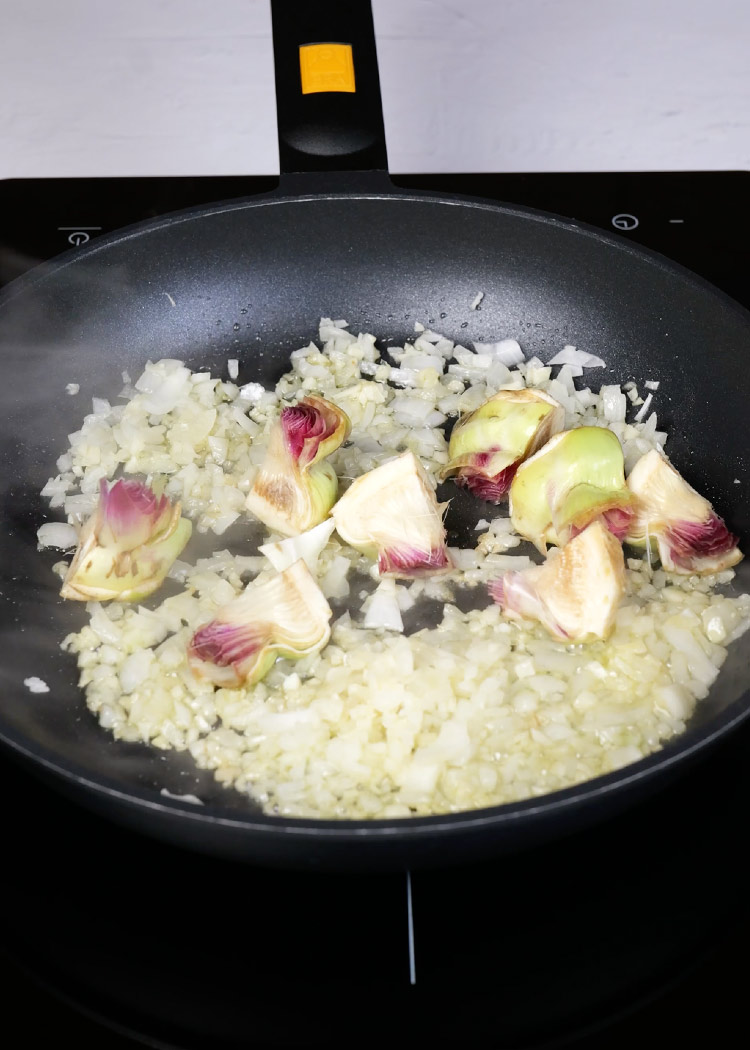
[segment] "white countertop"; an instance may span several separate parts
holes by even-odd
[[[393,172],[710,169],[750,168],[750,2],[746,0],[373,0],[390,165]],[[219,174],[270,174],[278,171],[268,0],[1,0],[0,26],[0,177]]]

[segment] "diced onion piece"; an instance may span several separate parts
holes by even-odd
[[[383,628],[394,631],[403,632],[403,623],[397,595],[395,579],[383,579],[371,597],[364,623],[365,628]]]
[[[38,544],[40,548],[54,548],[62,550],[74,549],[78,541],[78,531],[70,524],[59,522],[49,522],[41,526],[37,531]]]
[[[553,356],[547,363],[551,365],[570,365],[585,368],[605,367],[605,361],[597,356],[578,349],[574,346],[570,345],[566,345],[563,349]]]
[[[649,393],[639,410],[634,417],[636,422],[641,422],[646,416],[649,410],[653,397],[652,393]]]
[[[266,392],[262,384],[255,382],[251,382],[243,385],[240,389],[240,397],[244,400],[250,402],[257,402]]]
[[[301,558],[313,575],[316,571],[319,555],[327,544],[335,527],[333,519],[329,518],[311,529],[296,536],[280,541],[264,544],[258,548],[268,559],[276,570],[280,572],[288,568]]]
[[[522,363],[526,359],[519,343],[514,339],[506,339],[492,343],[488,343],[474,342],[473,345],[477,353],[488,354],[497,361],[509,367]]]
[[[24,679],[24,685],[30,692],[38,694],[47,693],[50,691],[48,684],[42,679],[37,676],[31,676]]]
[[[160,795],[164,797],[193,804],[194,805],[204,805],[203,801],[192,793],[186,793],[182,794],[178,793],[173,793],[163,787],[160,791]]]
[[[600,390],[600,394],[604,416],[608,421],[613,422],[624,421],[626,417],[626,397],[622,392],[618,385],[603,385]]]

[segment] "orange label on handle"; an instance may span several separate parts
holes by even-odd
[[[350,44],[327,43],[304,45],[299,47],[302,94],[326,92],[346,92],[351,93],[356,92],[352,48]]]

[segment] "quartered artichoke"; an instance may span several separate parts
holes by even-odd
[[[322,461],[338,448],[348,436],[351,428],[348,416],[334,404],[322,398],[307,396],[295,405],[285,407],[271,432],[266,456],[246,500],[247,509],[268,527],[284,535],[292,536],[309,529],[323,521],[336,499],[338,481],[333,467]]]
[[[340,537],[352,547],[378,559],[378,569],[382,575],[408,578],[451,570],[452,566],[447,550],[442,516],[446,505],[438,505],[430,478],[415,455],[410,450],[357,478],[333,508],[332,514]]]
[[[582,642],[606,638],[611,633],[625,584],[625,567],[621,544],[600,521],[595,521],[567,543],[563,548],[550,550],[544,564],[519,572],[508,572],[490,585],[490,594],[508,617],[539,620],[555,637],[572,642]]]
[[[541,552],[545,554],[547,544],[562,546],[598,517],[619,540],[623,538],[633,513],[633,496],[625,484],[623,454],[619,439],[610,431],[600,427],[581,427],[556,434],[540,451],[519,466],[510,488],[510,517],[517,532],[534,543]]]
[[[473,412],[460,419],[453,428],[449,443],[449,462],[441,472],[442,479],[453,476],[455,481],[481,499],[499,503],[505,498],[517,469],[521,462],[542,447],[552,435],[562,430],[565,416],[564,408],[545,392],[532,389],[500,390]]]
[[[220,687],[235,688],[243,684],[251,685],[261,680],[280,656],[297,659],[322,649],[329,640],[332,611],[304,562],[300,559],[287,569],[270,579],[260,583],[251,583],[242,594],[220,609],[213,620],[196,631],[188,647],[188,662],[195,675],[208,680]]]
[[[642,456],[635,465],[627,480],[628,487],[636,498],[636,512],[629,524],[625,540],[635,546],[655,548],[664,569],[684,574],[709,574],[731,567],[744,557],[738,547],[738,537],[730,532],[723,521],[713,510],[711,504],[688,484],[662,454],[654,449]]]
[[[64,580],[60,594],[63,598],[84,601],[104,601],[114,599],[129,602],[142,600],[161,585],[169,569],[186,545],[193,529],[190,521],[181,517],[181,503],[172,504],[166,496],[159,496],[146,484],[136,480],[118,480],[110,487],[102,478],[98,506],[81,530],[77,549]]]

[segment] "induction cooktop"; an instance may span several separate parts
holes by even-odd
[[[358,1045],[411,1040],[429,1046],[543,1047],[658,1046],[686,1039],[725,1046],[743,1020],[750,918],[743,850],[750,802],[750,727],[744,728],[679,781],[604,826],[500,860],[433,870],[359,875],[277,872],[211,859],[141,837],[77,808],[6,756],[0,754],[0,787],[6,800],[0,884],[0,989],[6,1030],[31,1047],[66,1041],[80,1050],[150,1046],[220,1050],[260,1046]],[[393,176],[400,187],[455,192],[532,206],[589,222],[662,252],[699,273],[750,307],[749,172],[679,173],[503,174]],[[38,263],[124,225],[189,206],[267,191],[277,184],[273,177],[8,180],[0,184],[0,286]]]

